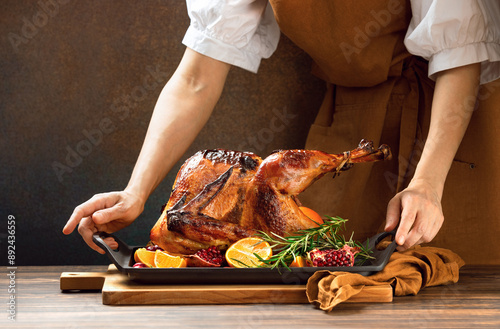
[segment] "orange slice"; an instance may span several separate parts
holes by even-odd
[[[134,261],[142,263],[149,267],[155,267],[154,262],[155,257],[155,253],[154,251],[150,251],[145,248],[140,248],[135,251],[134,256]]]
[[[307,265],[306,259],[302,256],[296,256],[293,261],[289,266],[290,267],[306,267]]]
[[[185,267],[187,266],[187,262],[185,258],[180,256],[175,256],[171,255],[164,251],[158,250],[156,250],[154,259],[154,263],[155,267],[160,268],[178,268]]]
[[[314,226],[318,226],[324,223],[323,219],[321,217],[318,213],[311,209],[306,207],[302,207],[302,206],[298,208],[310,219],[317,224]]]
[[[247,267],[257,267],[262,264],[254,253],[259,255],[262,259],[267,260],[272,256],[272,250],[269,244],[265,241],[259,238],[255,237],[247,237],[249,238],[244,238],[234,243],[228,248],[226,252],[225,257],[229,265],[232,267],[242,268]]]

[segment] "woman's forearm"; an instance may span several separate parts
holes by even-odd
[[[474,101],[476,97],[479,84],[480,63],[475,63],[441,72],[437,77],[432,106],[432,111],[429,131],[422,154],[414,176],[413,181],[422,180],[433,186],[441,198],[447,174],[470,121],[471,116],[474,109]]]
[[[414,245],[431,241],[439,231],[444,221],[441,203],[445,181],[456,153],[470,121],[479,84],[480,63],[456,68],[441,72],[437,77],[432,106],[429,131],[420,160],[416,168],[414,176],[408,187],[396,195],[388,204],[385,230],[389,231],[395,229],[399,223],[395,238],[399,245],[397,250],[404,250]]]
[[[141,151],[126,189],[140,197],[144,203],[155,188],[161,182],[168,172],[185,152],[207,121],[222,91],[230,65],[220,62],[187,49],[185,54],[175,73],[163,89],[156,104]]]
[[[222,91],[230,65],[223,63],[187,49],[175,73],[162,91],[154,110],[145,140],[128,185],[125,190],[98,194],[76,207],[63,229],[63,234],[71,234],[78,225],[78,231],[86,243],[93,249],[103,254],[105,252],[93,242],[93,234],[99,231],[115,232],[131,224],[140,214],[148,197],[189,146],[208,119]],[[110,237],[106,242],[113,249],[119,245]]]

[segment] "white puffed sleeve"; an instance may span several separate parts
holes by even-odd
[[[500,78],[500,0],[412,0],[411,4],[413,16],[405,38],[405,44],[409,52],[429,60],[429,77],[434,79],[436,73],[445,70],[474,63],[481,62],[481,84]]]
[[[183,40],[184,45],[202,54],[256,73],[260,64],[261,59],[270,57],[276,49],[280,35],[280,31],[271,7],[266,0],[187,0],[187,8],[191,22]]]

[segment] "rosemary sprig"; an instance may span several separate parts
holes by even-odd
[[[265,260],[256,254],[257,258],[265,265],[261,266],[273,268],[282,267],[290,270],[289,265],[297,256],[304,255],[315,248],[320,249],[340,249],[346,244],[352,247],[357,247],[361,250],[356,256],[362,259],[374,259],[369,255],[371,251],[361,244],[353,240],[352,236],[347,242],[343,236],[339,234],[340,229],[344,227],[347,220],[339,217],[334,217],[326,216],[324,223],[312,228],[297,231],[294,235],[283,237],[273,233],[269,234],[264,232],[259,232],[257,236],[268,242],[275,253],[271,258]]]

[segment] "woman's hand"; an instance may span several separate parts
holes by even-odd
[[[430,242],[436,235],[442,226],[444,219],[441,204],[441,193],[428,182],[421,180],[412,180],[408,187],[396,195],[388,204],[385,231],[390,231],[396,228],[400,222],[395,238],[398,245],[397,249],[401,251],[422,243]]]
[[[99,231],[103,231],[108,233],[112,233],[128,226],[142,213],[144,206],[144,202],[140,197],[133,193],[128,191],[123,191],[119,192],[114,192],[98,194],[94,196],[84,203],[76,207],[67,223],[63,229],[63,234],[71,234],[78,225],[78,231],[86,243],[93,249],[102,254],[106,253],[92,241],[93,234]],[[111,238],[107,238],[103,240],[113,249],[118,247],[117,243]]]

